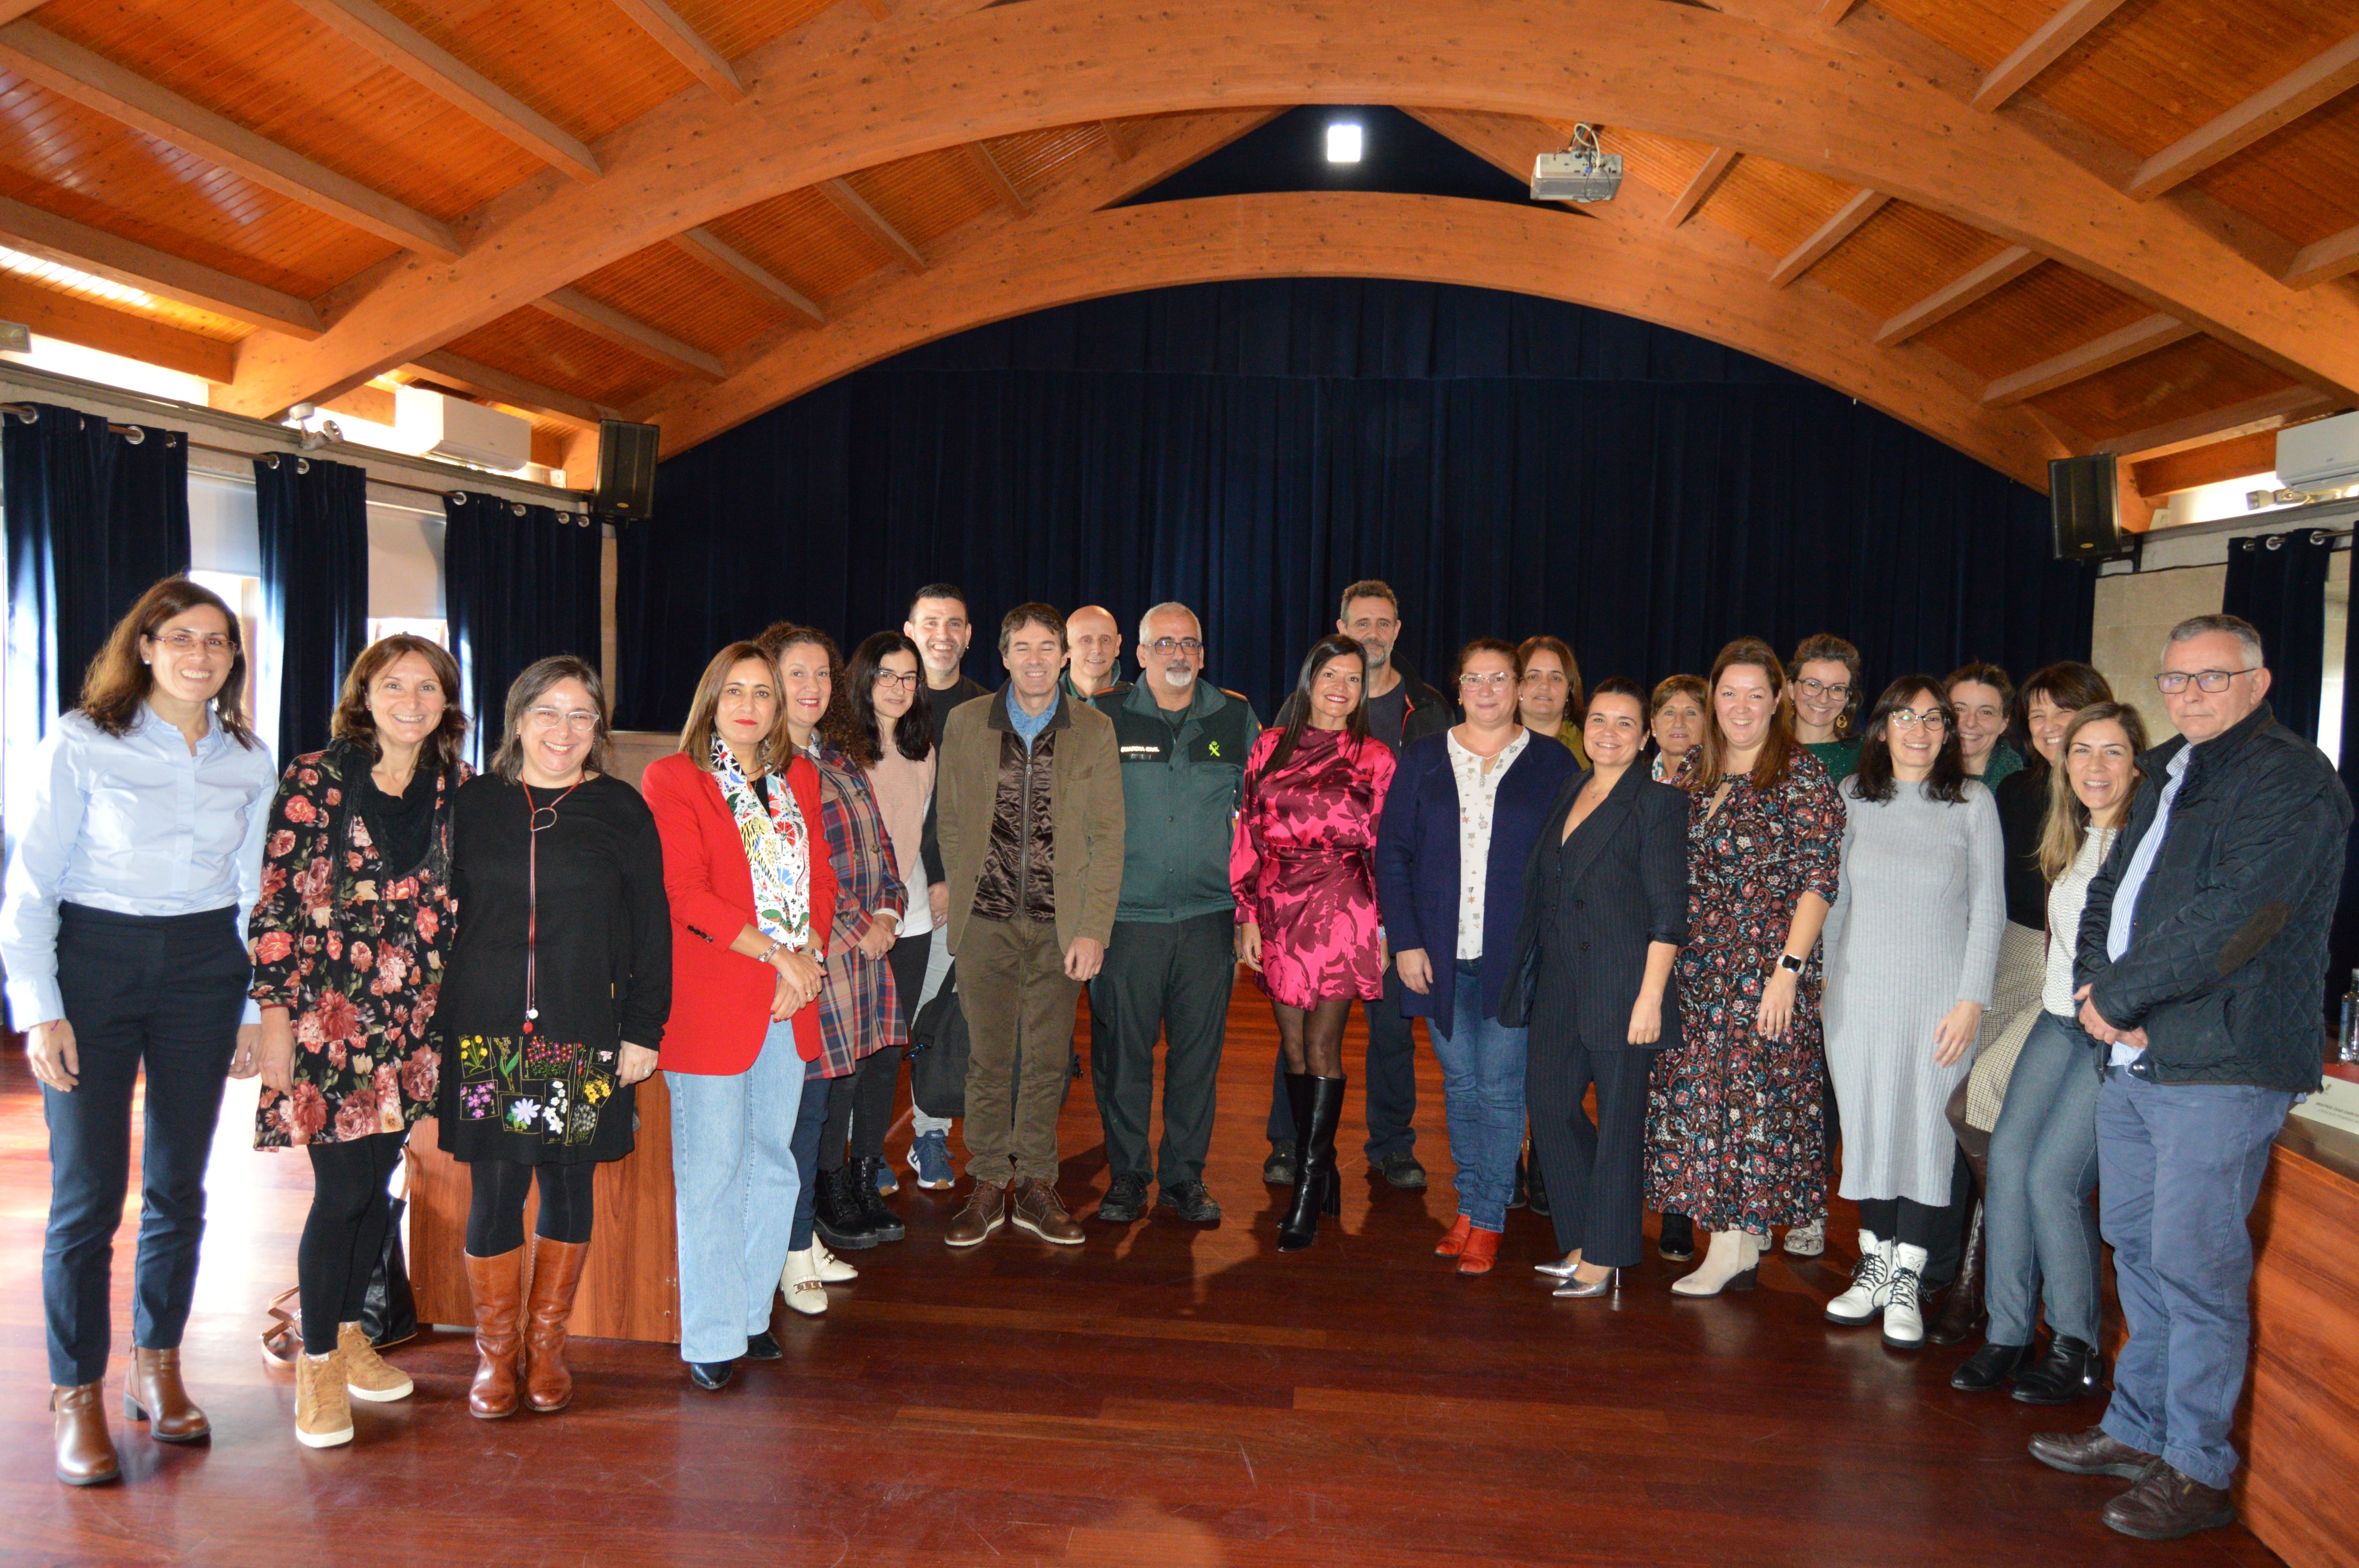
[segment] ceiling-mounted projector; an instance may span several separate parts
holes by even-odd
[[[1603,153],[1593,128],[1584,123],[1575,126],[1571,146],[1563,152],[1538,156],[1529,189],[1533,200],[1573,201],[1583,203],[1614,200],[1623,178],[1623,157]]]

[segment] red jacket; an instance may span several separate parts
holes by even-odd
[[[673,1007],[660,1050],[660,1066],[669,1071],[718,1076],[743,1073],[755,1062],[768,1027],[777,970],[729,947],[756,916],[751,873],[740,832],[715,776],[699,768],[685,753],[674,753],[647,766],[640,787],[659,830],[673,934]],[[821,824],[819,778],[810,762],[798,755],[788,771],[788,782],[810,833],[811,955],[820,959],[830,934],[836,890]],[[803,1061],[816,1059],[821,1047],[819,1003],[814,1000],[791,1019],[796,1046]]]

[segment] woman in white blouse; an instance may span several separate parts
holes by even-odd
[[[147,1082],[132,1357],[124,1405],[160,1442],[196,1443],[211,1429],[181,1386],[178,1350],[191,1303],[205,1213],[204,1174],[226,1076],[253,1076],[259,1029],[245,996],[250,972],[244,922],[257,895],[264,831],[277,775],[268,750],[252,734],[242,706],[246,660],[236,619],[216,595],[178,576],[151,587],[122,619],[87,674],[77,710],[63,716],[44,741],[0,908],[0,949],[11,1011],[44,1098],[53,1183],[42,1266],[59,1479],[75,1486],[111,1482],[121,1474],[101,1400],[110,1344],[111,1248],[127,1188],[133,1088],[144,1067]]]

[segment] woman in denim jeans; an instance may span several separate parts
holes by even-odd
[[[2147,745],[2144,725],[2135,709],[2108,701],[2081,708],[2065,733],[2050,779],[2049,806],[2040,846],[2040,870],[2049,878],[2047,967],[2041,1013],[2017,1058],[1990,1143],[1985,1212],[1987,1341],[1953,1373],[1954,1389],[1988,1392],[2013,1379],[2016,1400],[2033,1404],[2065,1404],[2103,1389],[2106,1376],[2099,1344],[2099,1225],[2088,1200],[2098,1172],[2094,1117],[2099,1081],[2093,1047],[2074,1019],[2073,950],[2088,886],[2110,849],[2136,790],[2136,757]],[[2036,1314],[2043,1301],[2053,1341],[2045,1358],[2036,1357]]]

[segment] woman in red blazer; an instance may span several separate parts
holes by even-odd
[[[782,1353],[769,1331],[773,1297],[787,1261],[799,1180],[790,1148],[803,1096],[805,1064],[821,1050],[817,1004],[836,891],[821,827],[818,773],[789,744],[775,666],[755,643],[739,642],[721,650],[702,674],[678,753],[649,765],[641,786],[660,834],[672,924],[675,1006],[659,1056],[670,1093],[680,1294],[681,1354],[697,1386],[714,1390],[727,1384],[738,1358],[777,1359]]]

